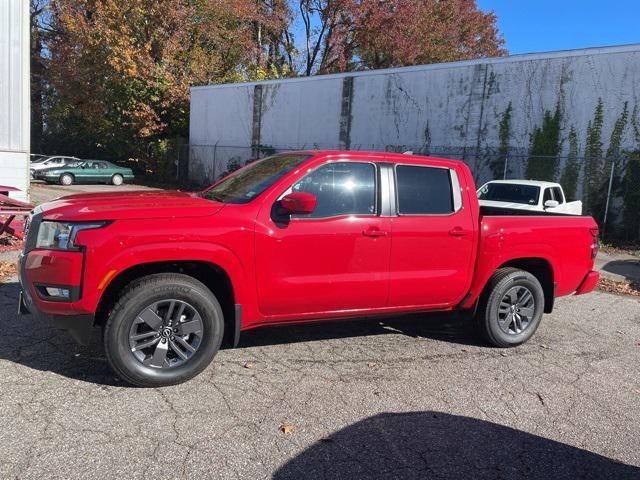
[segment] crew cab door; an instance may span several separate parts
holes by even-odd
[[[260,311],[266,316],[309,315],[381,307],[387,303],[390,247],[390,218],[379,216],[379,184],[376,164],[365,161],[336,161],[322,164],[310,171],[277,197],[273,203],[263,205],[256,226],[256,269],[257,289]],[[291,191],[312,193],[317,201],[313,214],[282,216],[279,212],[279,199]]]
[[[393,219],[390,276],[390,296],[389,305],[393,307],[410,306],[422,306],[431,307],[455,304],[463,298],[470,283],[473,269],[472,259],[476,227],[471,210],[464,202],[456,170],[442,167],[419,165],[395,165],[395,209],[398,215]]]

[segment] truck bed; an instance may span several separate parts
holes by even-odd
[[[586,217],[591,218],[587,215],[577,215],[568,213],[541,211],[531,210],[515,209],[499,207],[480,206],[480,215],[483,216],[551,216],[574,217]]]

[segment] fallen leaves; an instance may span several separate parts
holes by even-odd
[[[640,296],[640,284],[634,282],[618,281],[613,280],[601,277],[598,285],[598,289],[605,292],[619,294],[635,296]]]
[[[17,273],[16,264],[12,262],[0,262],[0,282],[5,280],[6,278],[15,276]]]
[[[280,427],[280,431],[285,434],[288,435],[292,434],[294,430],[294,425],[288,422],[283,422]]]

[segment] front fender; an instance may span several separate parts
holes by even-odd
[[[221,245],[207,242],[182,242],[175,244],[158,242],[135,246],[116,252],[106,262],[103,254],[87,252],[82,302],[84,311],[95,312],[98,304],[103,293],[116,278],[124,272],[131,268],[146,264],[186,261],[205,262],[217,266],[226,272],[233,286],[236,303],[246,304],[250,302],[247,297],[251,291],[247,286],[252,284],[240,259],[229,249]]]

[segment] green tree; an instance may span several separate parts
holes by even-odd
[[[578,143],[577,134],[575,129],[572,125],[568,136],[569,146],[568,155],[560,180],[562,186],[567,200],[576,200],[578,181],[580,170],[580,165],[578,161]]]
[[[526,172],[527,179],[554,181],[558,172],[558,167],[559,161],[558,156],[561,150],[560,127],[562,116],[559,102],[553,113],[549,111],[545,111],[541,127],[536,127],[532,133]]]

